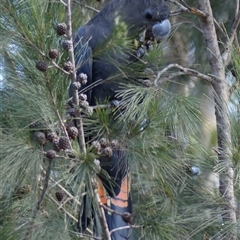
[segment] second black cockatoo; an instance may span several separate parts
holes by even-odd
[[[169,20],[169,10],[165,0],[113,0],[104,7],[104,9],[95,16],[85,25],[80,27],[76,32],[74,38],[74,50],[77,73],[77,79],[81,73],[87,74],[87,84],[80,89],[80,92],[86,93],[88,102],[92,106],[108,101],[114,100],[118,89],[123,77],[113,77],[114,75],[119,76],[124,66],[130,66],[131,61],[137,61],[138,59],[133,53],[128,45],[122,42],[118,47],[111,47],[111,43],[113,43],[116,36],[123,36],[128,40],[138,39],[144,31],[153,38],[162,38],[169,34],[171,26]],[[116,240],[123,240],[131,238],[131,229],[126,227],[131,219],[132,205],[130,186],[130,174],[128,168],[127,157],[123,150],[118,150],[114,149],[111,156],[99,158],[101,166],[108,174],[111,180],[108,181],[99,175],[99,180],[98,191],[103,204],[107,205],[112,209],[123,215],[116,214],[105,211],[106,218],[109,230],[117,229],[111,233],[111,239]],[[84,214],[79,216],[79,229],[84,230],[87,226],[87,222]]]

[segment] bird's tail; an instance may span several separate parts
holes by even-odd
[[[107,192],[100,178],[97,179],[98,185],[98,193],[101,203],[105,206],[104,210],[109,232],[110,232],[111,240],[127,240],[131,239],[131,235],[132,231],[130,225],[132,218],[132,201],[130,189],[131,185],[130,173],[128,172],[123,178],[118,195],[110,197]],[[96,217],[94,215],[93,209],[91,209],[91,216],[87,215],[89,208],[89,200],[86,194],[83,200],[84,205],[82,214],[79,215],[79,231],[81,232],[85,230],[90,223],[93,218],[94,224]],[[98,231],[96,225],[95,227],[95,235]]]
[[[130,188],[131,181],[130,177],[130,173],[127,173],[127,174],[122,180],[120,191],[118,195],[114,197],[105,198],[101,198],[101,199],[106,206],[112,210],[108,211],[109,210],[105,209],[105,214],[108,225],[109,230],[111,234],[111,239],[114,240],[123,240],[130,239],[132,230],[131,229],[130,224],[132,220],[132,202]],[[101,188],[99,188],[100,190],[100,195],[101,193]]]

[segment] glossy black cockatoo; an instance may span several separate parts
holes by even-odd
[[[165,0],[112,0],[103,10],[96,15],[85,25],[80,27],[76,32],[74,38],[74,50],[77,73],[77,78],[82,73],[87,74],[87,84],[80,89],[80,93],[86,93],[88,101],[91,107],[107,101],[111,101],[116,98],[116,94],[123,77],[112,77],[118,76],[121,71],[122,67],[127,66],[133,61],[137,61],[138,57],[125,44],[121,44],[121,47],[108,47],[121,30],[120,36],[124,36],[129,40],[138,39],[140,35],[144,32],[154,38],[162,38],[169,34],[171,26],[168,19],[170,14]],[[114,210],[121,214],[128,212],[132,214],[132,203],[130,187],[130,174],[128,168],[128,162],[126,155],[123,150],[113,150],[113,154],[110,158],[102,157],[99,158],[101,166],[108,174],[111,180],[107,180],[99,175],[98,192],[102,202]],[[106,209],[105,214],[109,230],[117,229],[128,225],[127,221],[124,221],[121,215],[110,213]],[[131,228],[127,228],[111,232],[111,239],[116,240],[123,240],[131,238]],[[86,217],[82,215],[79,216],[79,229],[84,230],[87,226]]]

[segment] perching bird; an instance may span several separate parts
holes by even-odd
[[[82,73],[86,74],[88,78],[87,84],[82,87],[79,91],[86,93],[88,102],[92,106],[108,101],[116,100],[116,92],[124,76],[119,77],[124,67],[129,65],[132,61],[137,61],[138,58],[127,44],[131,40],[138,38],[144,31],[156,38],[162,38],[169,34],[171,26],[169,20],[169,10],[165,0],[112,0],[103,10],[94,17],[85,25],[80,27],[76,32],[74,38],[74,48],[75,60],[77,71],[77,77]],[[102,169],[107,172],[111,180],[98,176],[101,180],[98,185],[98,192],[101,199],[102,203],[108,205],[111,209],[116,211],[121,214],[126,213],[132,213],[132,203],[130,187],[130,176],[128,168],[128,160],[124,151],[115,149],[110,157],[99,157]],[[109,231],[129,225],[122,215],[117,215],[106,210],[105,213]],[[116,240],[121,240],[130,239],[131,233],[130,227],[124,229],[113,231],[111,235],[111,239]],[[79,216],[79,228],[84,229],[87,225],[86,216]],[[114,48],[114,42],[116,37],[120,37],[119,42],[119,46],[117,40]],[[106,193],[107,193],[109,201],[107,200]]]

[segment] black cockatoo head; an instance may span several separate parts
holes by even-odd
[[[120,18],[123,18],[124,22],[126,22],[134,28],[139,29],[145,29],[151,37],[159,38],[163,38],[169,34],[171,29],[171,25],[169,21],[170,13],[168,6],[165,0],[123,0],[121,5],[119,13],[121,13]]]
[[[147,32],[151,32],[153,37],[158,39],[166,36],[170,33],[171,27],[171,25],[168,19],[169,19],[170,15],[169,9],[167,5],[165,0],[145,0],[146,8],[147,9],[143,12],[146,23],[146,26]]]

